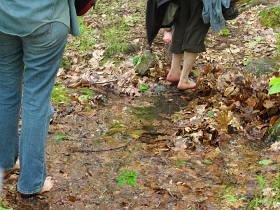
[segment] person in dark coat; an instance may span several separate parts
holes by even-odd
[[[169,30],[165,30],[163,40],[167,43],[171,43],[170,50],[172,54],[172,59],[171,68],[167,76],[167,80],[174,82],[178,82],[178,89],[184,90],[194,88],[196,87],[196,83],[189,79],[189,75],[198,54],[205,51],[204,41],[210,26],[212,27],[212,31],[216,32],[225,28],[225,21],[233,19],[238,15],[238,11],[235,7],[235,3],[239,0],[159,0],[148,0],[147,6],[146,23],[148,42],[150,46],[154,38],[157,34],[160,28],[164,28],[172,26]],[[183,60],[183,68],[181,71],[181,64]]]
[[[203,8],[203,4],[201,0],[178,0],[179,6],[176,17],[173,24],[172,31],[165,31],[163,39],[166,42],[171,42],[170,50],[172,54],[171,68],[167,76],[167,80],[173,82],[178,82],[178,89],[184,90],[194,88],[196,87],[196,83],[189,79],[189,74],[192,69],[194,63],[198,54],[205,51],[205,47],[204,42],[205,38],[211,24],[205,24],[201,16]],[[183,60],[183,68],[181,71],[181,64]]]

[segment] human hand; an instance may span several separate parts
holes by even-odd
[[[163,40],[165,43],[170,43],[172,40],[172,32],[170,31],[164,31]]]

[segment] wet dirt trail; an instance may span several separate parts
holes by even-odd
[[[149,85],[150,89],[158,88],[159,81],[166,77],[167,69],[164,62],[170,63],[165,55],[168,47],[163,44],[159,35],[153,50],[160,56],[159,63],[149,77],[140,77],[135,75],[135,71],[128,60],[139,54],[126,55],[117,66],[110,62],[102,67],[99,63],[104,59],[100,54],[105,51],[104,46],[105,34],[100,25],[107,29],[111,23],[111,14],[123,15],[127,23],[127,29],[134,31],[126,36],[127,40],[139,42],[140,46],[145,46],[146,38],[144,32],[144,18],[132,19],[136,14],[145,14],[142,1],[104,1],[92,13],[84,17],[84,21],[94,34],[85,37],[100,37],[93,49],[82,52],[72,47],[81,42],[74,39],[65,54],[66,65],[59,72],[56,92],[58,100],[52,101],[56,111],[51,122],[46,151],[48,173],[55,179],[55,188],[48,194],[22,198],[16,191],[16,187],[19,171],[14,171],[4,182],[2,194],[0,198],[3,207],[17,209],[52,209],[56,210],[83,209],[117,210],[121,209],[220,210],[248,209],[250,204],[259,188],[260,184],[257,176],[263,176],[266,180],[276,178],[280,160],[280,143],[272,147],[261,140],[265,130],[275,122],[272,118],[279,117],[280,96],[267,97],[268,81],[273,77],[280,77],[280,72],[259,78],[243,74],[244,63],[271,55],[276,46],[275,33],[270,29],[264,28],[258,21],[257,14],[264,6],[252,7],[241,13],[236,20],[228,23],[229,35],[219,35],[210,33],[207,39],[209,49],[199,57],[191,76],[197,79],[197,89],[183,92],[173,91],[169,93],[152,96],[140,96],[145,94],[139,92],[139,88],[142,83]],[[108,89],[102,89],[92,84],[111,84],[110,89],[118,89],[116,94],[108,94]],[[86,81],[88,86],[74,89],[68,88],[73,84],[82,84]],[[135,98],[120,97],[119,92],[131,95],[137,94]],[[111,2],[119,5],[111,10],[104,10],[105,4],[111,9]],[[260,164],[260,160],[271,160],[270,164]]]
[[[50,129],[50,133],[47,143],[47,163],[48,171],[55,181],[55,189],[45,195],[23,198],[16,193],[16,181],[18,177],[18,172],[13,173],[5,182],[2,198],[3,206],[19,209],[213,209],[247,209],[249,201],[251,200],[258,185],[256,174],[262,173],[274,174],[278,167],[262,168],[258,163],[264,154],[260,151],[265,147],[260,142],[247,139],[241,132],[233,135],[217,145],[211,145],[195,138],[190,139],[187,135],[180,134],[182,128],[174,121],[182,110],[193,110],[192,102],[195,98],[195,94],[176,93],[150,97],[143,96],[135,99],[123,98],[112,95],[108,96],[100,103],[96,109],[79,111],[72,109],[69,104],[58,104],[59,110],[53,120]],[[136,179],[135,186],[118,184],[118,177],[122,176],[122,172],[127,170],[138,173],[133,175]],[[62,134],[68,138],[57,140],[53,137]]]

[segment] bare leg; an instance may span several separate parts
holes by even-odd
[[[181,63],[183,58],[183,54],[174,54],[173,52],[172,57],[171,68],[167,76],[167,80],[173,82],[178,82],[180,80],[181,70]]]
[[[196,83],[190,80],[189,79],[189,74],[192,69],[194,63],[198,54],[196,53],[184,52],[184,57],[183,70],[180,77],[180,80],[177,87],[178,87],[178,89],[184,90],[194,88],[196,87]]]

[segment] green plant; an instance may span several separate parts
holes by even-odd
[[[173,115],[175,119],[178,119],[180,116],[180,114],[175,114]]]
[[[208,111],[208,115],[210,118],[214,118],[215,116],[213,111]]]
[[[256,209],[262,207],[266,207],[266,209],[268,209],[273,206],[278,205],[279,205],[279,197],[280,183],[280,179],[279,168],[276,176],[277,177],[270,181],[268,181],[266,182],[263,178],[262,174],[258,175],[257,174],[258,183],[259,181],[259,186],[258,190],[255,193],[254,199],[251,201],[248,209]]]
[[[263,37],[254,37],[254,39],[258,42],[265,40],[265,38]]]
[[[260,163],[258,164],[263,165],[268,165],[273,162],[270,160],[265,159],[258,162]]]
[[[122,171],[122,175],[118,177],[117,178],[119,187],[120,186],[127,184],[134,187],[136,186],[136,177],[140,174],[137,172],[127,170],[123,170],[125,171]]]
[[[181,166],[185,164],[186,162],[186,160],[178,160],[177,163],[178,166]]]
[[[140,89],[141,92],[144,92],[148,90],[149,89],[147,85],[145,84],[141,84]]]
[[[51,100],[58,103],[65,102],[70,102],[71,100],[71,99],[67,97],[67,93],[65,88],[63,87],[61,83],[59,83],[55,85],[53,90],[52,93]]]
[[[269,84],[270,87],[271,85],[271,88],[269,90],[268,95],[275,94],[280,92],[280,77],[278,77],[273,79],[272,79]]]
[[[208,160],[204,160],[201,162],[207,165],[211,165],[212,163],[212,161]]]
[[[112,56],[118,52],[122,52],[126,44],[126,40],[124,40],[122,44],[120,40],[119,41],[119,36],[120,38],[123,34],[123,31],[124,27],[117,27],[116,24],[114,24],[111,29],[105,30],[105,36],[107,45],[107,49],[105,54],[109,57]]]
[[[142,7],[144,6],[144,3],[143,2],[139,2],[138,1],[137,6]]]
[[[95,44],[95,33],[92,27],[87,25],[84,23],[82,18],[80,16],[78,19],[80,26],[80,34],[82,34],[78,37],[74,37],[72,41],[71,40],[71,44],[74,49],[78,49],[82,52],[83,51],[88,50],[93,48]]]
[[[262,176],[262,174],[258,175],[256,175],[258,179],[260,187],[259,185],[259,188],[261,190],[262,190],[265,184],[265,182]]]
[[[93,96],[87,95],[82,95],[78,97],[79,101],[90,100],[92,97]]]
[[[88,105],[87,101],[91,99],[92,99],[93,95],[94,95],[94,91],[89,89],[83,89],[78,91],[84,95],[82,95],[78,96],[78,100],[85,105],[85,108],[90,111],[92,108],[89,106]]]
[[[249,65],[250,62],[248,61],[243,61],[242,65],[245,66]]]
[[[257,45],[257,42],[256,41],[252,41],[250,42],[246,42],[244,45],[248,47],[253,47]]]
[[[118,123],[112,126],[114,127],[111,128],[121,128],[123,126]]]
[[[92,96],[94,95],[94,91],[89,89],[83,89],[78,91],[81,93],[83,93],[87,95]]]
[[[142,60],[142,56],[136,56],[132,58],[131,62],[132,62],[134,66],[138,65],[141,61]]]
[[[230,35],[230,32],[228,28],[225,28],[219,32],[219,36],[226,36]]]
[[[226,66],[231,67],[233,65],[229,63],[227,64],[226,65]]]
[[[225,198],[232,202],[235,202],[239,200],[233,196],[229,194],[227,194],[226,193]]]
[[[52,137],[54,138],[54,139],[58,141],[61,141],[67,139],[67,137],[62,135],[57,135]]]

